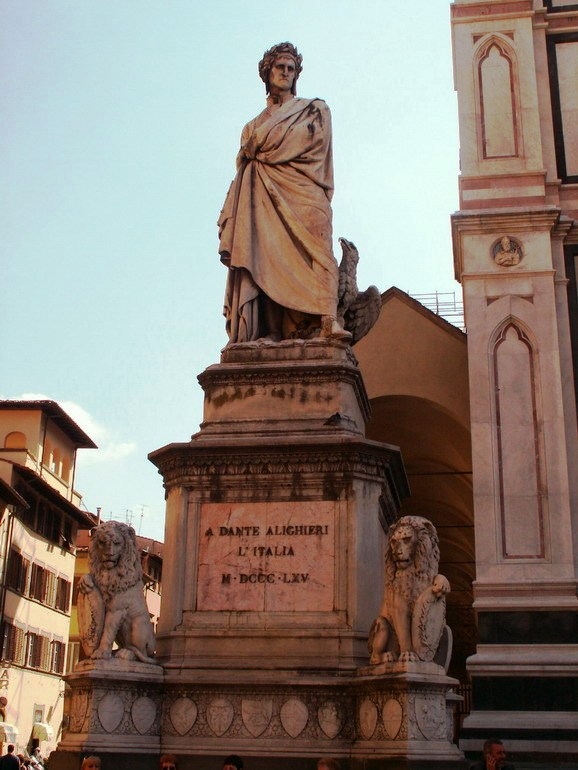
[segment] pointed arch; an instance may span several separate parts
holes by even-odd
[[[491,337],[491,366],[492,406],[496,428],[494,440],[495,446],[494,456],[495,476],[497,480],[496,508],[498,541],[498,557],[502,560],[534,560],[547,558],[547,496],[542,411],[539,390],[538,356],[535,342],[520,320],[510,316],[503,320]]]
[[[481,159],[493,159],[519,157],[522,153],[518,66],[516,54],[511,41],[504,36],[493,34],[482,39],[474,55],[474,77],[476,88],[476,113],[479,150]]]

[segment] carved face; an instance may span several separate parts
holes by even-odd
[[[284,54],[280,54],[275,60],[269,72],[269,89],[271,94],[275,94],[290,93],[292,89],[295,78],[295,61],[291,56]]]
[[[511,245],[511,243],[509,237],[505,236],[501,238],[501,246],[502,250],[507,252],[510,251]]]
[[[390,541],[391,553],[398,569],[405,569],[411,565],[413,558],[417,536],[415,529],[410,526],[401,526],[393,534]]]
[[[124,539],[121,532],[108,531],[96,533],[96,546],[99,556],[99,560],[106,569],[112,569],[118,564],[122,555],[124,547]]]

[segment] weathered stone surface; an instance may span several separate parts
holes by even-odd
[[[419,516],[405,516],[390,526],[385,553],[385,577],[384,596],[379,615],[374,622],[370,633],[369,646],[372,664],[392,662],[398,659],[403,662],[432,661],[436,658],[445,631],[445,643],[441,652],[441,657],[447,666],[450,656],[451,633],[445,627],[445,595],[451,590],[448,580],[437,572],[440,558],[439,542],[436,530],[431,522]]]
[[[153,630],[143,593],[142,571],[134,529],[123,522],[108,521],[101,524],[93,530],[89,552],[90,572],[82,576],[79,582],[78,613],[81,640],[85,653],[95,660],[110,660],[113,656],[117,664],[121,661],[138,661],[152,664],[155,645]],[[113,651],[114,642],[119,646]]]

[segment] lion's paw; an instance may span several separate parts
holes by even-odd
[[[371,656],[370,661],[370,665],[377,665],[383,663],[391,663],[395,662],[396,658],[394,653],[388,651],[383,653],[376,653]]]
[[[416,662],[420,660],[416,652],[410,651],[407,651],[400,653],[398,661],[403,663]]]

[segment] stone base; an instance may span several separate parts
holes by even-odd
[[[184,682],[175,677],[166,679],[161,749],[176,754],[212,755],[229,752],[256,757],[297,758],[331,756],[349,760],[374,758],[409,761],[460,762],[464,757],[452,743],[454,702],[450,691],[458,682],[446,677],[441,668],[433,664],[409,664],[394,671],[343,678],[316,676],[278,675],[274,683],[256,682],[254,677],[239,675],[232,677],[210,675],[211,681]]]
[[[69,727],[58,747],[61,752],[107,752],[114,751],[122,753],[156,752],[160,751],[160,732],[162,700],[163,669],[159,666],[113,659],[105,661],[83,661],[72,674],[67,675],[65,679],[70,689]]]
[[[305,767],[321,756],[334,756],[343,761],[343,767],[379,767],[387,759],[387,767],[460,767],[463,756],[452,742],[454,703],[452,689],[458,682],[445,676],[442,669],[434,664],[389,665],[389,671],[360,670],[358,677],[333,677],[283,673],[268,682],[245,673],[198,672],[196,679],[167,675],[163,686],[161,667],[112,662],[85,662],[66,679],[71,690],[70,727],[51,760],[51,769],[68,770],[72,757],[90,751],[106,756],[103,767],[112,766],[111,756],[131,754],[131,767],[149,768],[148,759],[137,756],[171,752],[178,756],[180,770],[187,767],[187,758],[212,757],[202,764],[209,769],[230,752],[250,759],[251,768]]]

